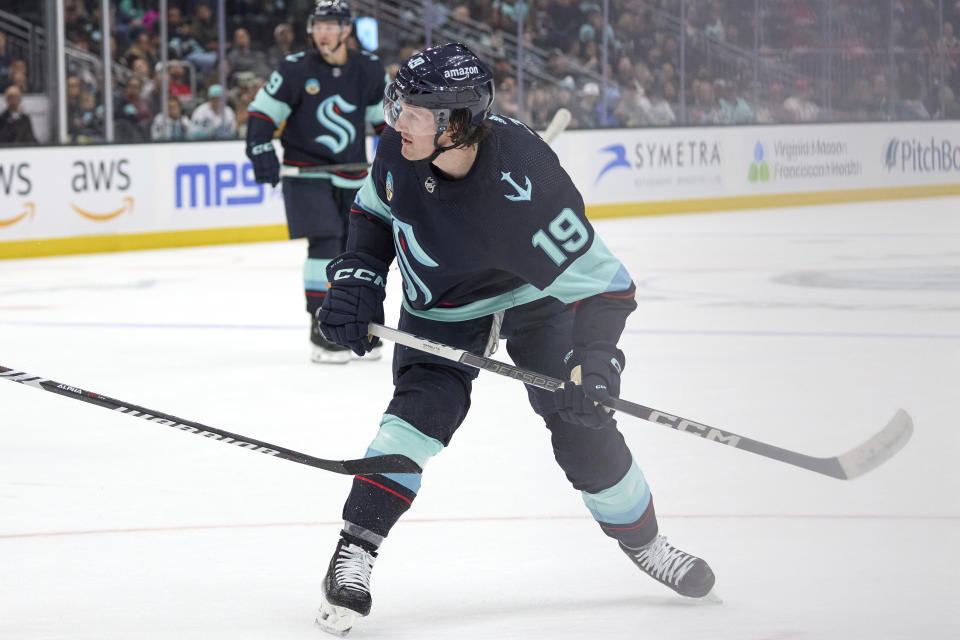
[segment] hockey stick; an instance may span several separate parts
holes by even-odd
[[[885,427],[863,443],[842,455],[826,458],[818,458],[785,449],[658,410],[617,398],[611,398],[602,405],[626,414],[755,454],[838,479],[851,479],[867,473],[889,459],[905,446],[913,432],[912,419],[903,409],[898,410]],[[395,329],[376,324],[370,324],[370,334],[399,344],[473,367],[522,381],[526,384],[553,392],[564,385],[564,381],[441,344]]]
[[[554,115],[542,137],[549,145],[564,131],[571,121],[572,115],[568,109],[561,107]]]
[[[96,393],[0,366],[0,377],[15,382],[133,416],[261,453],[340,474],[351,475],[364,475],[394,473],[421,473],[421,468],[412,460],[403,455],[393,454],[348,460],[330,460],[318,458],[254,439],[113,399]]]
[[[305,166],[299,167],[286,165],[280,168],[280,176],[293,177],[303,175],[322,173],[345,172],[347,173],[365,171],[372,165],[365,163],[352,163],[312,166]]]

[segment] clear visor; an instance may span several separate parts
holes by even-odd
[[[435,135],[438,131],[438,116],[442,116],[447,110],[433,110],[412,105],[399,99],[392,90],[392,84],[385,95],[383,104],[385,121],[387,125],[399,132],[414,136]]]

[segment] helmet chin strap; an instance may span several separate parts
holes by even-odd
[[[427,158],[428,162],[432,163],[442,153],[449,150],[457,148],[459,145],[440,146],[439,140],[443,132],[442,131],[435,134],[434,143],[435,151]]]

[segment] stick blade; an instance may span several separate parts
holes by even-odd
[[[913,421],[909,414],[903,409],[899,409],[887,425],[880,431],[868,440],[850,451],[836,458],[847,480],[858,477],[876,468],[891,458],[905,446],[913,434]]]

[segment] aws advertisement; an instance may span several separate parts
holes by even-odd
[[[0,150],[0,253],[4,241],[252,226],[284,223],[281,189],[257,184],[241,142],[220,143],[26,148],[7,148]]]

